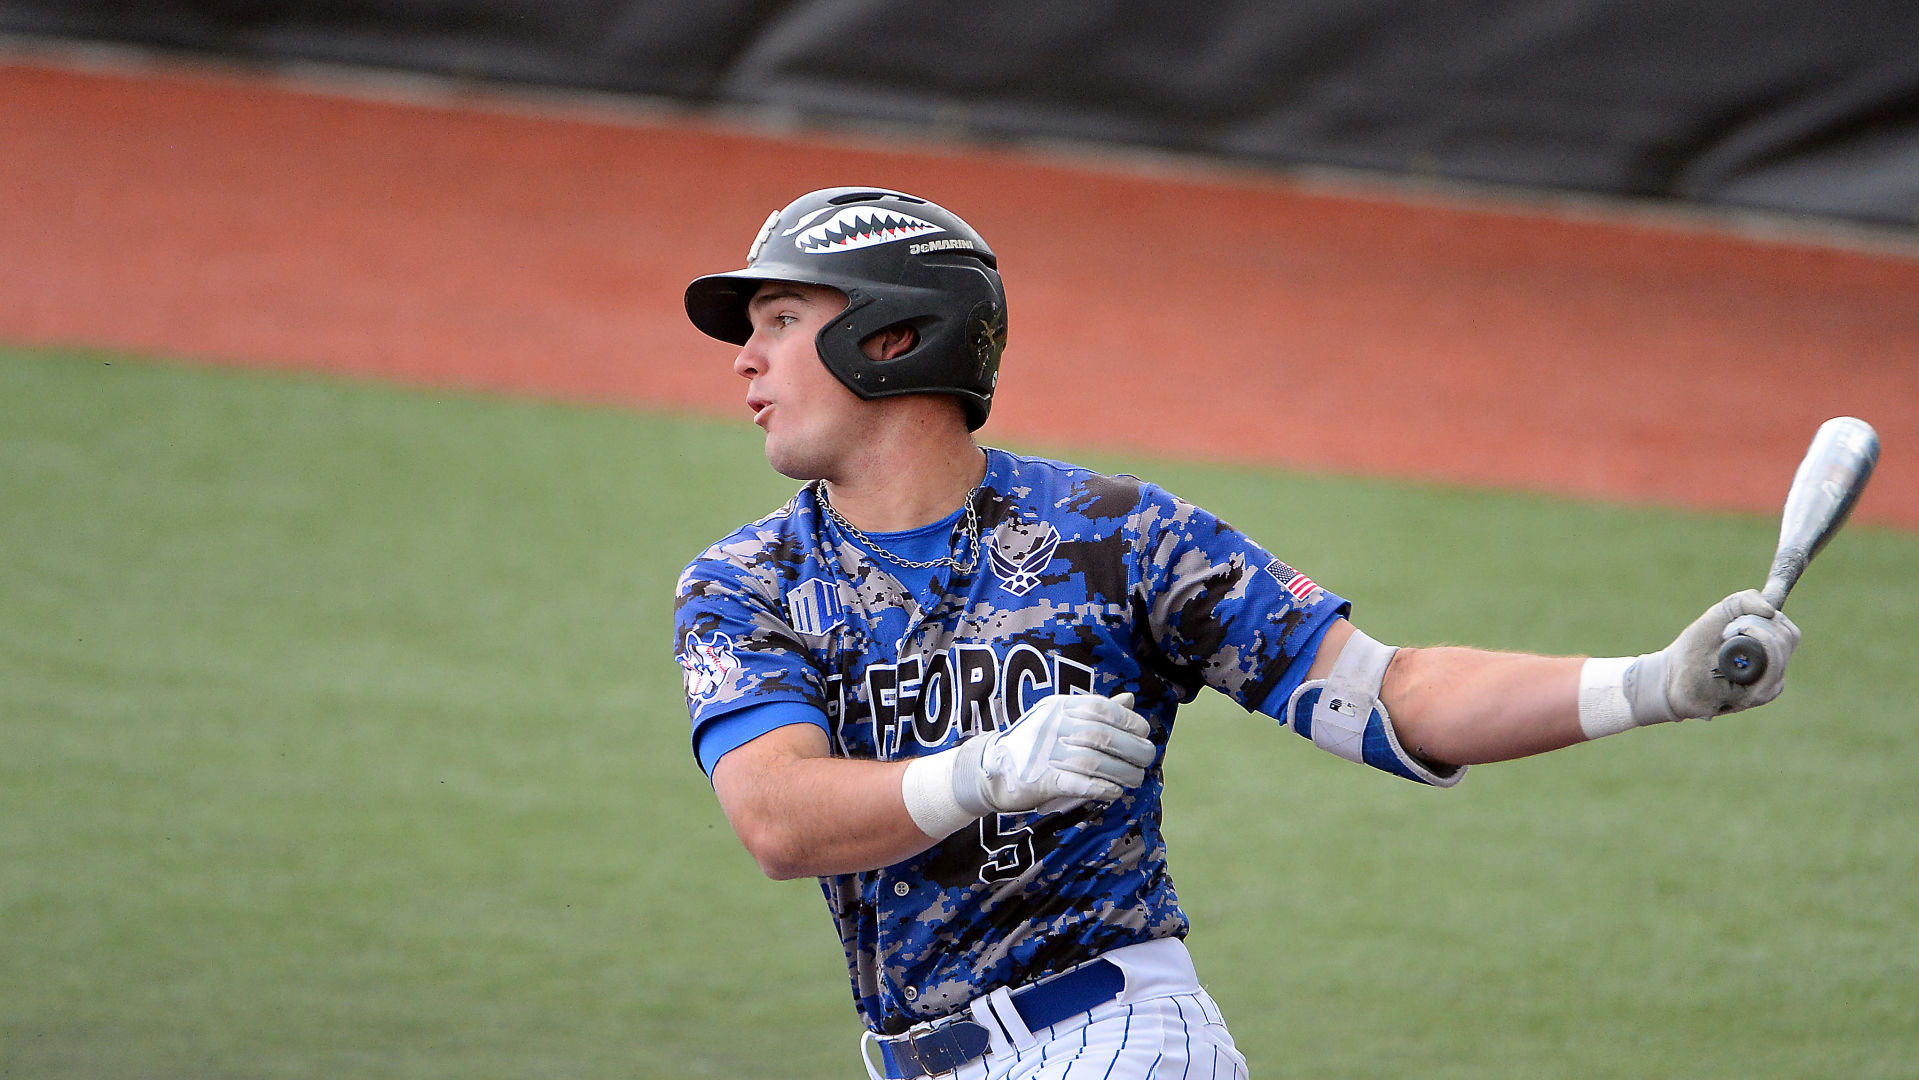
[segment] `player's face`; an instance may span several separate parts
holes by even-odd
[[[749,382],[747,401],[756,422],[766,433],[765,452],[774,469],[793,479],[834,478],[835,465],[849,448],[864,403],[836,379],[819,359],[815,337],[823,325],[846,308],[847,297],[835,289],[784,282],[762,284],[747,306],[752,333],[734,362],[734,370]]]

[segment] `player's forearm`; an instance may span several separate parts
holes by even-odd
[[[749,759],[723,758],[714,771],[714,782],[730,824],[766,875],[779,879],[858,872],[897,863],[930,847],[934,841],[920,831],[906,811],[900,790],[904,762],[889,763],[792,754],[760,749]]]
[[[1401,648],[1388,669],[1381,695],[1401,744],[1424,761],[1455,766],[1510,760],[1556,749],[1585,740],[1578,716],[1578,684],[1583,659],[1502,653],[1459,647]]]
[[[859,872],[899,863],[990,814],[1060,813],[1091,801],[1108,802],[1141,783],[1158,754],[1149,722],[1133,710],[1132,693],[1108,697],[1091,694],[1051,694],[1033,705],[1012,725],[975,736],[954,747],[899,763],[832,758],[823,729],[811,723],[792,724],[767,732],[723,756],[712,771],[715,790],[735,832],[769,876],[783,878]]]

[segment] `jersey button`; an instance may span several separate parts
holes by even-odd
[[[908,895],[911,890],[909,884],[904,881],[899,881],[894,885],[893,890],[897,897],[904,897]]]

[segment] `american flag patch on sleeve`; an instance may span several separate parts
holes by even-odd
[[[1313,580],[1281,561],[1276,559],[1265,567],[1266,571],[1291,594],[1300,602],[1307,602],[1319,588]]]

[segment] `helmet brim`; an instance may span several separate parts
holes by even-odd
[[[779,268],[747,269],[700,277],[689,284],[685,293],[684,304],[689,319],[700,331],[713,338],[736,345],[744,345],[752,331],[747,305],[760,285],[771,280],[840,289],[829,282],[811,281]]]

